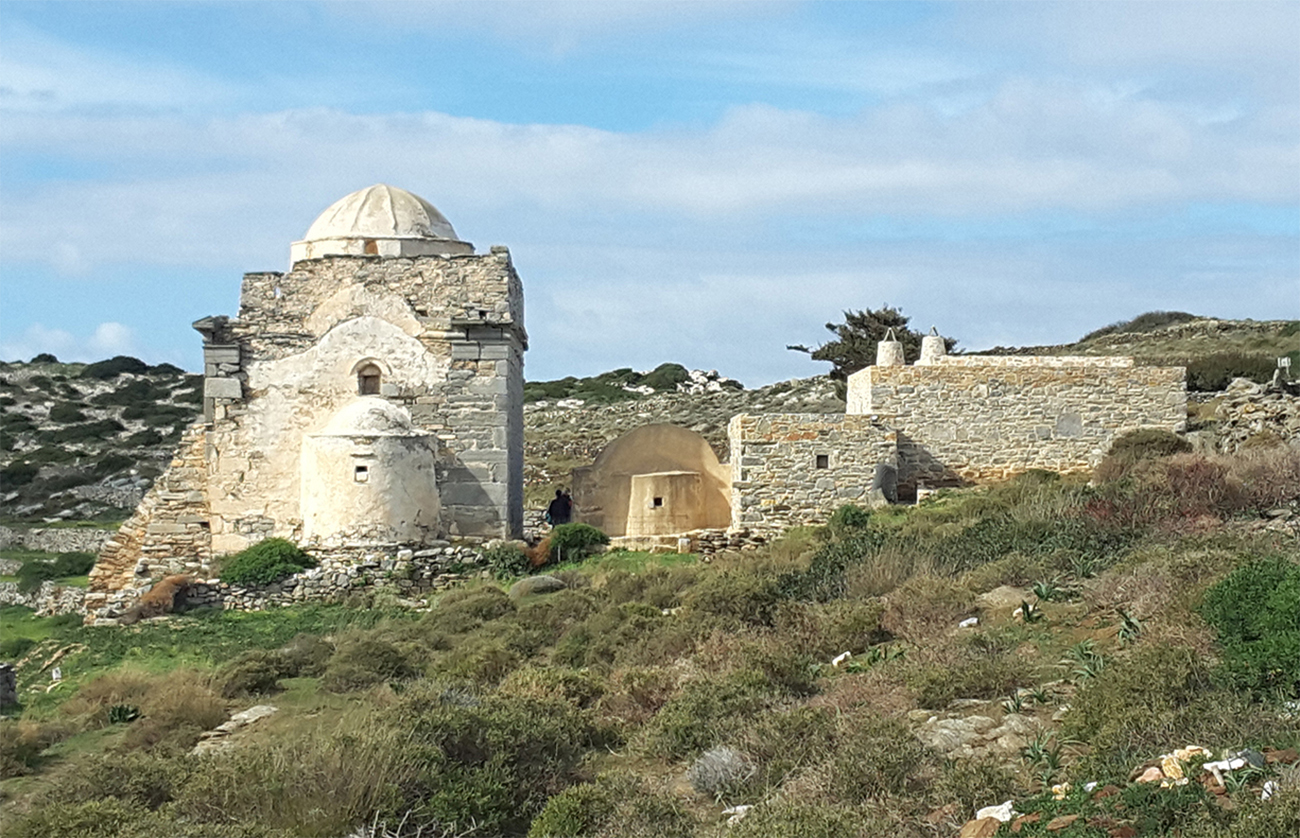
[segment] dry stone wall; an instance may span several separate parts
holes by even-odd
[[[59,553],[68,552],[86,552],[97,553],[113,535],[113,531],[90,528],[35,528],[25,529],[0,526],[0,549],[7,549],[15,546],[30,550],[35,550]]]
[[[1036,468],[1066,473],[1092,469],[1117,435],[1148,426],[1181,432],[1186,425],[1186,396],[1183,367],[1136,367],[1131,358],[987,356],[947,356],[927,366],[871,366],[849,378],[848,413],[873,416],[898,431],[900,490],[906,493],[922,482],[929,486],[1000,480]]]
[[[197,423],[185,429],[175,459],[154,484],[132,516],[103,544],[90,575],[90,592],[86,597],[86,609],[91,613],[106,606],[112,594],[123,590],[136,596],[157,580],[175,573],[208,574],[212,554],[205,488],[207,468],[205,453],[207,443],[206,424]]]
[[[776,530],[825,521],[838,506],[848,503],[867,504],[878,466],[895,465],[897,434],[871,416],[822,414],[782,414],[758,415],[739,414],[730,421],[732,481],[732,528]]]

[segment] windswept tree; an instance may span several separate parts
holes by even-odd
[[[849,375],[875,362],[877,344],[893,329],[895,338],[903,343],[905,359],[910,363],[919,358],[923,332],[913,330],[908,327],[910,319],[899,309],[886,305],[876,310],[844,311],[844,323],[826,323],[824,327],[835,335],[835,339],[813,348],[801,345],[788,345],[788,349],[809,354],[813,360],[830,362],[833,366],[829,377],[843,383]],[[944,338],[947,349],[951,352],[958,344],[954,338]]]

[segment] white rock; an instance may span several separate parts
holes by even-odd
[[[832,666],[838,668],[840,664],[852,657],[852,652],[846,651],[835,657],[831,663]]]
[[[960,622],[958,626],[960,628],[968,628],[977,626],[979,623],[978,617],[970,617]]]
[[[1012,800],[1007,800],[1002,804],[995,806],[990,806],[977,810],[975,816],[975,820],[986,818],[993,818],[1004,823],[1010,821],[1016,814],[1014,809]]]

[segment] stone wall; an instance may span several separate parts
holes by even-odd
[[[26,594],[18,590],[17,582],[0,582],[0,605],[16,605],[33,609],[37,616],[51,616],[70,613],[80,613],[84,611],[87,590],[83,588],[46,581],[36,590]]]
[[[360,595],[389,594],[395,601],[411,606],[423,606],[425,597],[467,579],[487,574],[487,566],[480,552],[470,547],[440,542],[419,550],[391,547],[339,549],[317,557],[318,565],[269,586],[253,588],[228,585],[215,578],[198,577],[186,590],[181,606],[187,608],[221,608],[225,610],[258,611],[269,608],[314,603],[338,602]],[[87,624],[114,625],[149,586],[145,585],[138,589],[125,589],[95,600],[87,610]]]
[[[873,416],[898,431],[900,491],[908,494],[919,481],[931,486],[1000,480],[1036,468],[1066,473],[1092,469],[1117,435],[1146,426],[1180,432],[1186,425],[1186,394],[1182,367],[1138,367],[1131,358],[988,356],[946,356],[927,366],[871,366],[849,377],[848,414]]]
[[[732,484],[732,527],[773,530],[824,522],[835,509],[846,503],[867,504],[878,466],[895,465],[897,435],[870,415],[788,414],[753,415],[741,414],[732,419],[730,425]]]
[[[153,582],[165,576],[178,573],[206,575],[209,571],[212,554],[207,504],[205,495],[207,426],[201,422],[185,428],[175,457],[166,471],[157,479],[133,514],[103,545],[90,575],[90,592],[85,599],[88,612],[103,607],[111,593],[121,591],[133,592],[137,596]]]
[[[68,552],[86,552],[97,553],[108,539],[114,535],[113,531],[90,528],[13,528],[0,526],[0,549],[8,549],[13,547],[59,553]]]

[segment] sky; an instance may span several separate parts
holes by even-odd
[[[242,273],[288,269],[289,246],[332,201],[375,182],[403,187],[431,201],[480,252],[505,243],[525,284],[530,381],[676,362],[758,384],[829,371],[786,345],[822,343],[842,312],[891,305],[969,348],[1069,342],[1096,328],[1155,309],[1252,319],[1300,318],[1300,3],[1213,2],[965,3],[811,2],[428,2],[32,3],[0,2],[0,360],[25,360],[42,351],[81,361],[122,354],[199,369],[200,339],[189,323],[210,314],[236,315]]]

